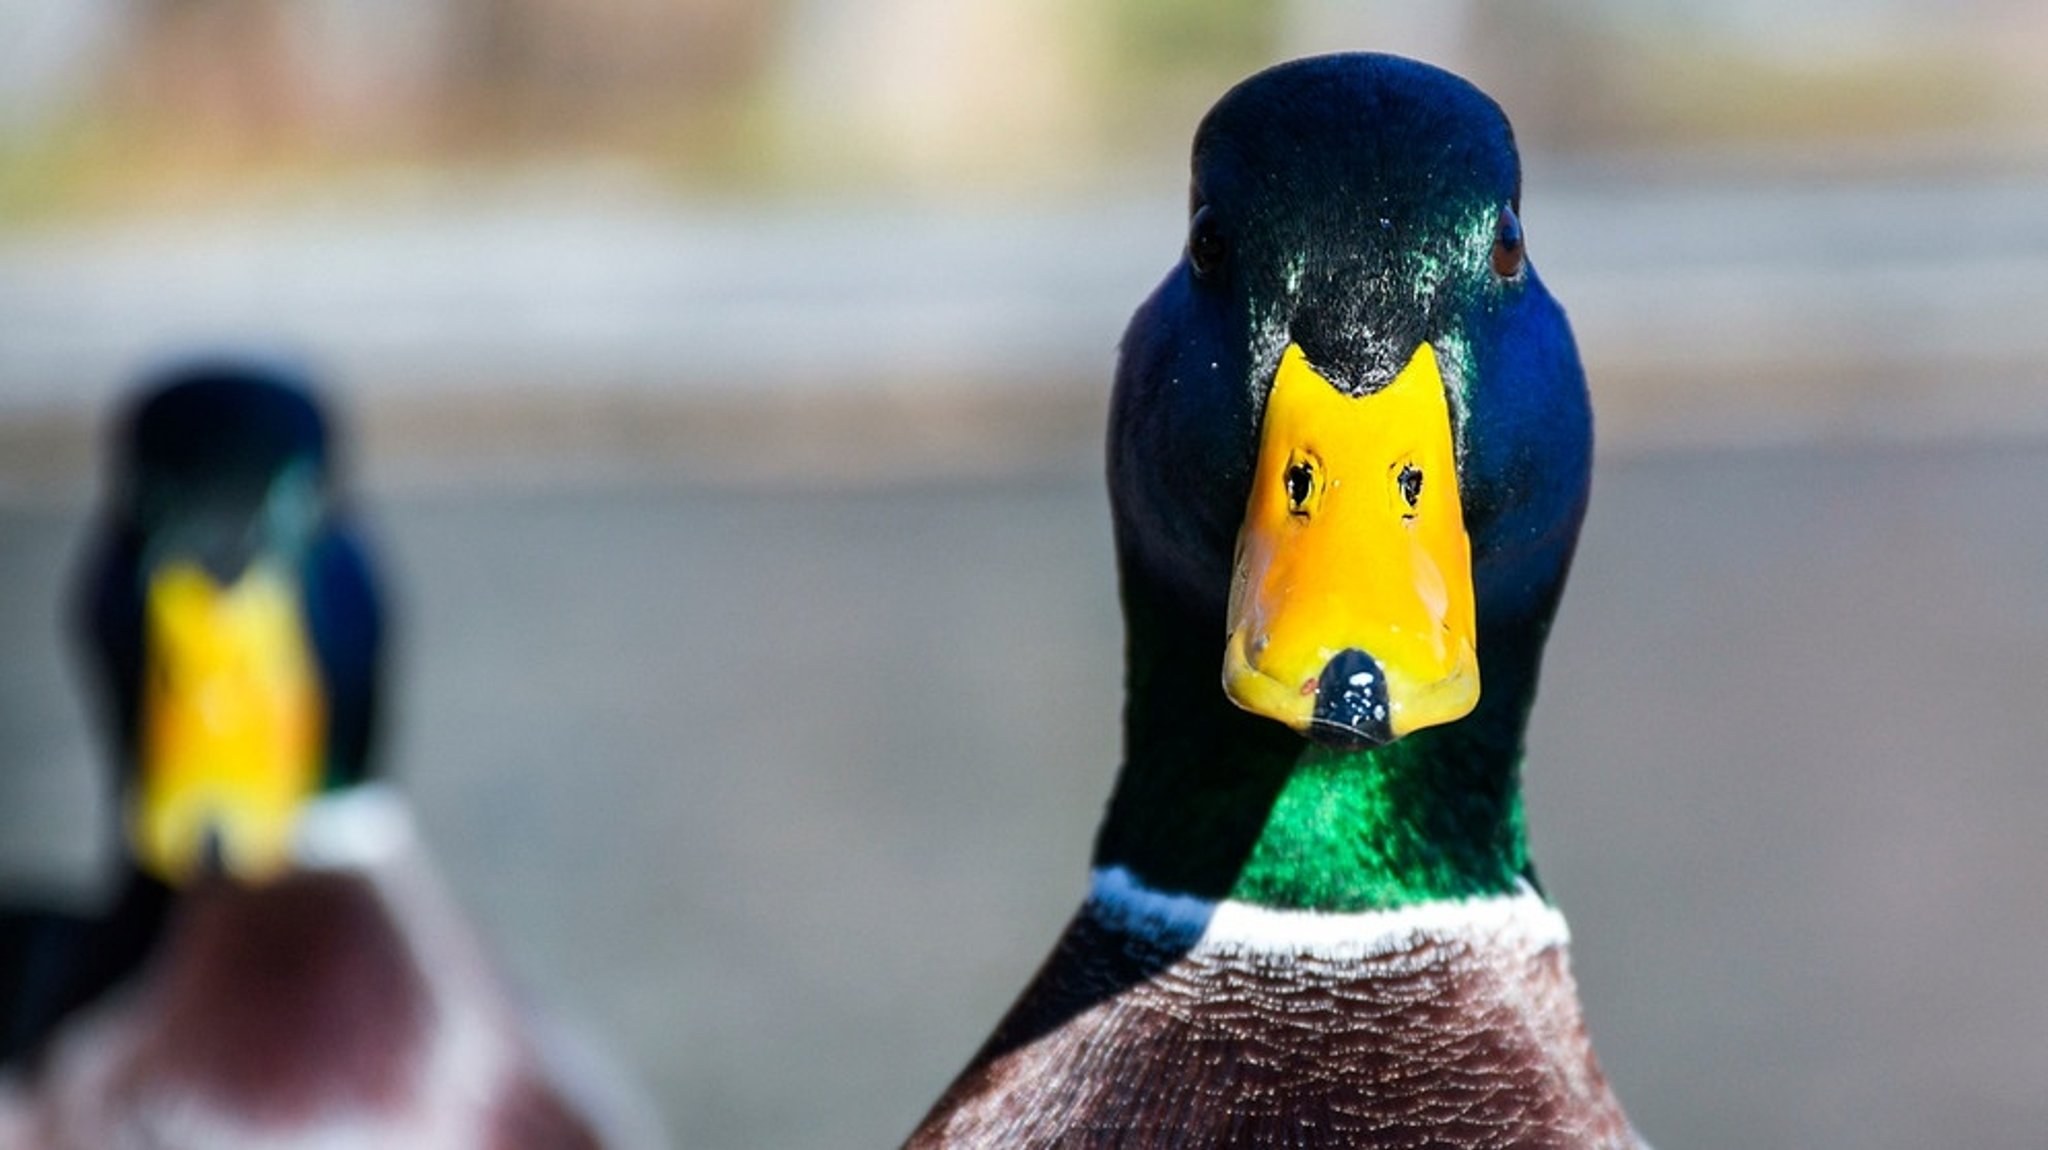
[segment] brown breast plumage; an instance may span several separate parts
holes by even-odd
[[[1085,910],[988,1044],[935,1107],[908,1145],[917,1150],[951,1147],[1286,1147],[1607,1148],[1640,1144],[1608,1089],[1585,1036],[1563,941],[1419,931],[1368,957],[1223,946],[1163,947],[1098,921]]]

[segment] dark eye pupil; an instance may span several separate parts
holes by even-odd
[[[1188,244],[1188,254],[1191,268],[1199,277],[1215,274],[1223,261],[1226,245],[1210,208],[1205,205],[1196,212],[1191,222]]]
[[[1397,480],[1402,496],[1411,508],[1417,507],[1423,487],[1424,476],[1422,471],[1412,465],[1406,465],[1399,474]]]
[[[1523,259],[1523,236],[1519,221],[1511,208],[1502,207],[1497,224],[1496,239],[1491,260],[1494,272],[1503,278],[1510,278],[1521,271]]]
[[[1296,463],[1287,470],[1285,477],[1286,488],[1291,507],[1296,510],[1301,509],[1311,494],[1313,475],[1311,468],[1305,463]]]

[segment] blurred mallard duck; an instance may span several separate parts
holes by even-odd
[[[244,1146],[594,1147],[609,1144],[579,1094],[607,1092],[601,1084],[565,1081],[527,1012],[516,1006],[420,850],[406,806],[373,769],[385,621],[379,583],[334,471],[328,425],[299,372],[270,363],[223,359],[179,368],[146,394],[125,423],[106,507],[83,571],[80,617],[115,756],[128,873],[111,911],[89,919],[18,910],[8,923],[10,1048],[18,1064],[16,1123],[29,1146]]]
[[[1517,155],[1502,111],[1472,85],[1433,67],[1382,55],[1339,55],[1284,64],[1239,84],[1207,115],[1196,136],[1185,256],[1135,315],[1123,341],[1109,432],[1109,469],[1129,655],[1124,766],[1096,845],[1092,893],[1028,989],[909,1141],[912,1147],[1629,1147],[1639,1144],[1593,1056],[1568,965],[1566,923],[1539,889],[1526,848],[1519,775],[1542,647],[1565,580],[1588,491],[1591,433],[1587,390],[1566,319],[1525,258]]]

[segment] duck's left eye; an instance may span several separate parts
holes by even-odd
[[[1187,248],[1189,266],[1197,277],[1206,279],[1216,274],[1221,268],[1227,252],[1227,244],[1213,208],[1205,204],[1197,209],[1191,219]]]
[[[1525,257],[1522,228],[1512,207],[1503,206],[1499,212],[1491,258],[1491,266],[1496,275],[1503,279],[1512,279],[1522,271]]]

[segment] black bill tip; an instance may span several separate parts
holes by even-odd
[[[1385,672],[1371,656],[1357,649],[1347,649],[1328,661],[1319,679],[1316,700],[1308,734],[1323,744],[1350,749],[1378,746],[1393,741]]]

